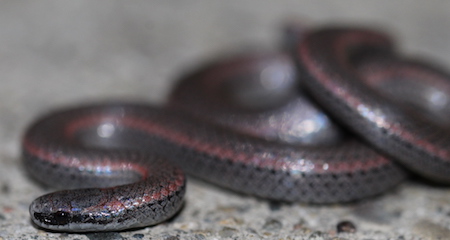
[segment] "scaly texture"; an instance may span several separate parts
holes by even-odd
[[[185,178],[179,167],[188,173],[210,182],[244,193],[275,200],[326,203],[354,201],[381,193],[394,186],[406,177],[405,170],[352,135],[342,137],[343,131],[300,90],[296,92],[296,77],[320,103],[351,129],[382,150],[396,157],[404,165],[432,179],[448,181],[448,133],[432,124],[426,124],[426,118],[411,117],[405,107],[419,86],[432,85],[437,87],[429,103],[443,105],[442,95],[446,95],[446,75],[429,67],[410,63],[395,57],[388,37],[376,32],[351,29],[332,29],[308,33],[300,42],[297,51],[300,74],[296,75],[291,59],[284,54],[245,55],[212,64],[183,79],[171,95],[169,106],[161,108],[135,103],[107,103],[73,108],[52,113],[40,119],[27,130],[23,139],[23,154],[26,168],[32,176],[44,183],[62,188],[91,188],[60,191],[40,197],[30,205],[31,218],[38,226],[59,231],[108,231],[140,227],[158,223],[172,216],[180,209],[185,189]],[[244,91],[234,93],[235,89],[259,86],[254,96],[249,98]],[[406,81],[412,83],[409,88],[398,87]],[[276,96],[274,103],[266,100],[267,96]],[[405,98],[397,98],[398,92],[404,93]]]
[[[450,141],[449,131],[431,121],[427,121],[422,117],[417,117],[404,107],[397,98],[387,92],[396,87],[399,79],[403,79],[402,91],[407,92],[408,87],[424,94],[433,87],[441,90],[433,96],[448,96],[450,91],[444,89],[450,86],[449,81],[450,77],[442,72],[431,67],[412,63],[400,59],[393,53],[390,41],[385,35],[374,31],[353,29],[338,29],[334,28],[310,32],[299,45],[296,51],[301,74],[308,78],[304,85],[320,103],[325,108],[350,129],[368,141],[382,151],[387,153],[407,167],[427,178],[443,183],[450,183],[450,152],[448,148]],[[380,55],[386,59],[370,62],[371,66],[364,69],[363,58]],[[378,86],[372,82],[375,76],[383,78],[376,81],[383,82],[384,86]],[[417,95],[409,93],[410,102],[414,102]],[[433,112],[432,108],[436,106],[435,102],[429,101],[429,110]],[[421,82],[423,87],[414,87],[417,82]]]
[[[44,196],[33,202],[30,208],[32,218],[36,224],[45,228],[68,231],[92,231],[115,230],[154,224],[173,215],[179,207],[184,190],[184,178],[180,171],[159,160],[147,161],[154,158],[143,153],[142,149],[148,149],[178,164],[189,173],[211,182],[242,192],[274,200],[326,203],[350,201],[378,194],[393,186],[405,177],[403,171],[391,161],[357,141],[346,141],[338,145],[322,147],[305,147],[274,143],[207,124],[176,113],[148,106],[121,103],[82,107],[55,113],[40,120],[29,129],[24,138],[23,148],[25,164],[30,174],[48,184],[64,186],[72,186],[71,182],[83,183],[87,180],[99,187],[131,181],[141,176],[143,180],[114,188],[69,190]],[[152,219],[141,223],[141,219]]]

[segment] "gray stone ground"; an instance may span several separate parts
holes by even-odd
[[[450,1],[361,1],[357,0],[325,1],[251,1],[247,0],[225,1],[200,0],[196,1],[86,1],[0,1],[0,239],[329,239],[450,239],[450,188],[434,186],[411,180],[382,196],[359,203],[347,205],[315,206],[300,204],[284,205],[240,195],[194,180],[190,181],[185,207],[172,221],[156,226],[128,232],[97,234],[72,234],[50,233],[36,229],[29,223],[28,206],[31,200],[47,191],[26,177],[20,162],[20,137],[27,124],[37,116],[55,107],[104,99],[138,99],[156,103],[162,103],[176,77],[202,60],[230,50],[249,45],[274,46],[279,39],[279,28],[283,21],[290,18],[298,18],[313,26],[332,23],[359,25],[368,24],[384,28],[397,37],[404,52],[428,57],[450,68]],[[352,220],[357,226],[357,233],[350,235],[336,235],[336,224],[342,220]]]

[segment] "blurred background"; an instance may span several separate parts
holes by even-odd
[[[187,70],[217,55],[246,48],[276,48],[280,42],[283,23],[294,20],[313,27],[331,24],[336,25],[371,26],[385,30],[394,36],[401,51],[409,55],[424,57],[450,69],[450,1],[390,0],[373,1],[345,0],[300,1],[296,0],[261,1],[241,0],[224,1],[192,0],[179,1],[171,0],[149,1],[36,1],[0,1],[0,182],[7,193],[0,200],[3,212],[0,216],[0,237],[11,239],[25,232],[35,234],[36,230],[27,223],[27,203],[44,191],[24,177],[20,164],[20,137],[28,123],[37,116],[56,107],[105,99],[137,99],[154,103],[162,103],[175,80]],[[426,195],[430,194],[413,186],[411,191]],[[377,229],[377,224],[363,224],[368,230]],[[311,228],[326,231],[327,227],[321,228],[311,223]],[[52,236],[45,234],[39,237],[43,239]],[[170,232],[173,226],[169,226],[164,230]],[[13,226],[23,226],[19,230]],[[399,206],[406,203],[399,201]],[[18,205],[10,205],[16,201]]]

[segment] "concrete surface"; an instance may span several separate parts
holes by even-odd
[[[185,208],[172,220],[163,224],[134,231],[98,234],[73,234],[51,233],[36,229],[29,222],[28,205],[32,199],[50,190],[44,189],[25,176],[20,161],[20,137],[27,124],[37,116],[55,107],[104,99],[138,99],[159,103],[163,101],[175,78],[188,68],[207,58],[228,50],[251,45],[274,46],[278,40],[280,24],[288,18],[300,18],[312,26],[330,23],[337,23],[357,25],[368,24],[385,28],[396,36],[403,51],[414,55],[427,56],[442,65],[450,67],[450,1],[362,1],[356,0],[328,1],[252,1],[248,0],[220,1],[201,0],[197,1],[84,1],[0,1],[0,239],[241,239],[450,239],[450,188],[431,185],[413,179],[377,198],[350,205],[312,206],[301,204],[285,205],[240,195],[197,181],[190,181]],[[336,235],[336,224],[343,220],[351,220],[358,230],[353,234]]]

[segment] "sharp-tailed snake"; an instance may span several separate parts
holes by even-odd
[[[158,107],[137,103],[103,103],[60,110],[40,118],[26,130],[23,140],[23,160],[30,175],[45,184],[67,189],[39,197],[30,206],[31,220],[42,228],[59,231],[114,231],[153,225],[172,217],[182,207],[186,178],[183,172],[236,191],[278,201],[321,203],[349,202],[380,194],[400,183],[408,175],[403,166],[427,178],[445,183],[450,182],[450,153],[447,148],[450,140],[444,120],[450,106],[450,83],[447,74],[427,65],[403,59],[394,52],[389,38],[382,33],[361,29],[343,29],[332,28],[308,31],[289,53],[252,53],[219,60],[188,74],[179,81],[166,106]]]

